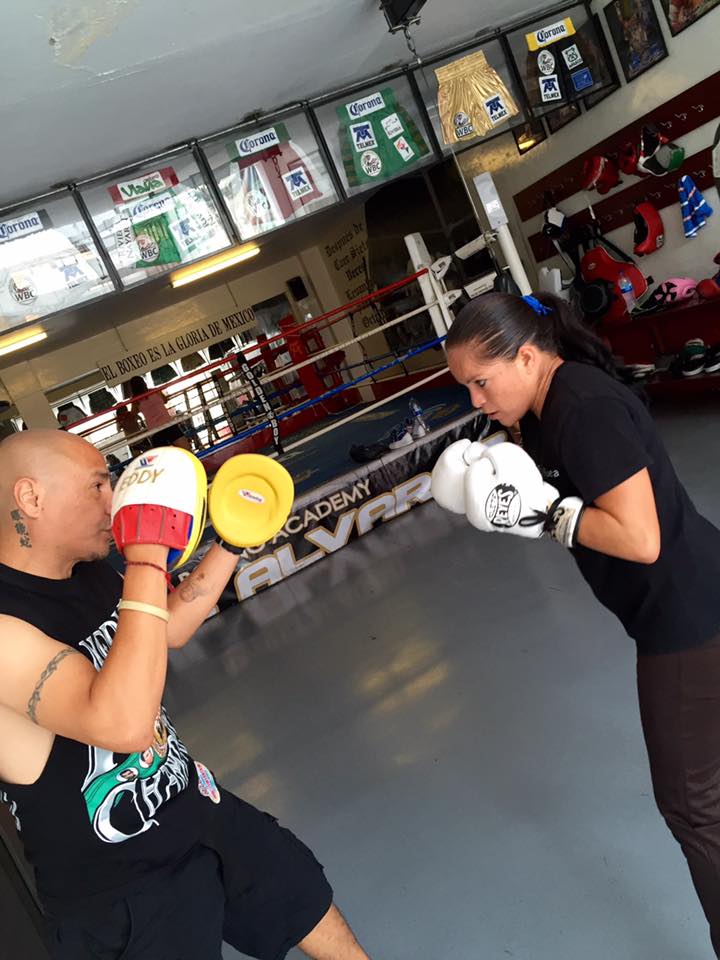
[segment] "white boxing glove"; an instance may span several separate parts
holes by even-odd
[[[537,540],[547,531],[555,541],[567,547],[576,546],[578,528],[585,506],[578,497],[560,498],[557,489],[544,481],[538,468],[530,456],[520,447],[512,443],[500,443],[486,449],[479,460],[470,466],[465,475],[465,501],[468,520],[477,528],[485,532],[506,532]]]
[[[481,458],[470,466],[465,475],[465,500],[467,517],[471,524],[481,531],[511,533],[533,539],[539,539],[545,531],[549,511],[558,498],[558,490],[543,481],[542,475],[531,457],[520,446],[504,441],[486,449]]]
[[[465,476],[471,464],[479,459],[486,449],[483,443],[463,439],[454,442],[445,449],[436,463],[431,475],[431,491],[434,498],[440,506],[449,511],[459,514],[465,514]]]

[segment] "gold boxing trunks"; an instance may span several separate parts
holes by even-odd
[[[444,142],[451,143],[484,135],[519,112],[509,91],[495,70],[489,65],[483,52],[478,51],[438,68],[435,72],[439,83],[438,104]]]

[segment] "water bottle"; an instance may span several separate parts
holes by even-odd
[[[419,439],[426,435],[429,429],[423,417],[423,410],[415,398],[411,398],[409,402],[409,410],[413,424],[412,434],[415,439]]]
[[[618,287],[625,303],[628,314],[631,314],[637,305],[634,293],[634,289],[631,281],[623,271],[618,278]]]

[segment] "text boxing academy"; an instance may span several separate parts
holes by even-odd
[[[276,583],[339,550],[357,537],[363,536],[372,530],[377,523],[390,520],[431,499],[430,474],[423,472],[370,499],[370,481],[366,479],[356,482],[349,490],[341,491],[310,505],[305,510],[290,517],[285,526],[271,543],[243,552],[240,559],[248,561],[237,572],[234,579],[235,592],[239,601],[250,598],[263,588]],[[328,520],[335,527],[323,525],[322,520]],[[308,545],[313,548],[310,553],[305,552]],[[267,551],[258,557],[257,552]]]

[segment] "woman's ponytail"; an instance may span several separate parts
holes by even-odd
[[[464,306],[450,328],[446,344],[448,349],[470,343],[476,343],[489,359],[513,359],[522,345],[528,342],[534,343],[542,350],[559,355],[565,360],[585,363],[598,367],[617,379],[618,373],[610,349],[580,318],[567,302],[550,294],[543,293],[529,299],[506,293],[497,292],[482,295]]]
[[[552,329],[552,342],[556,352],[565,360],[585,363],[599,368],[614,378],[618,378],[618,368],[610,349],[602,339],[581,320],[578,314],[568,302],[560,298],[547,294],[540,294],[536,299],[550,310],[546,317]]]

